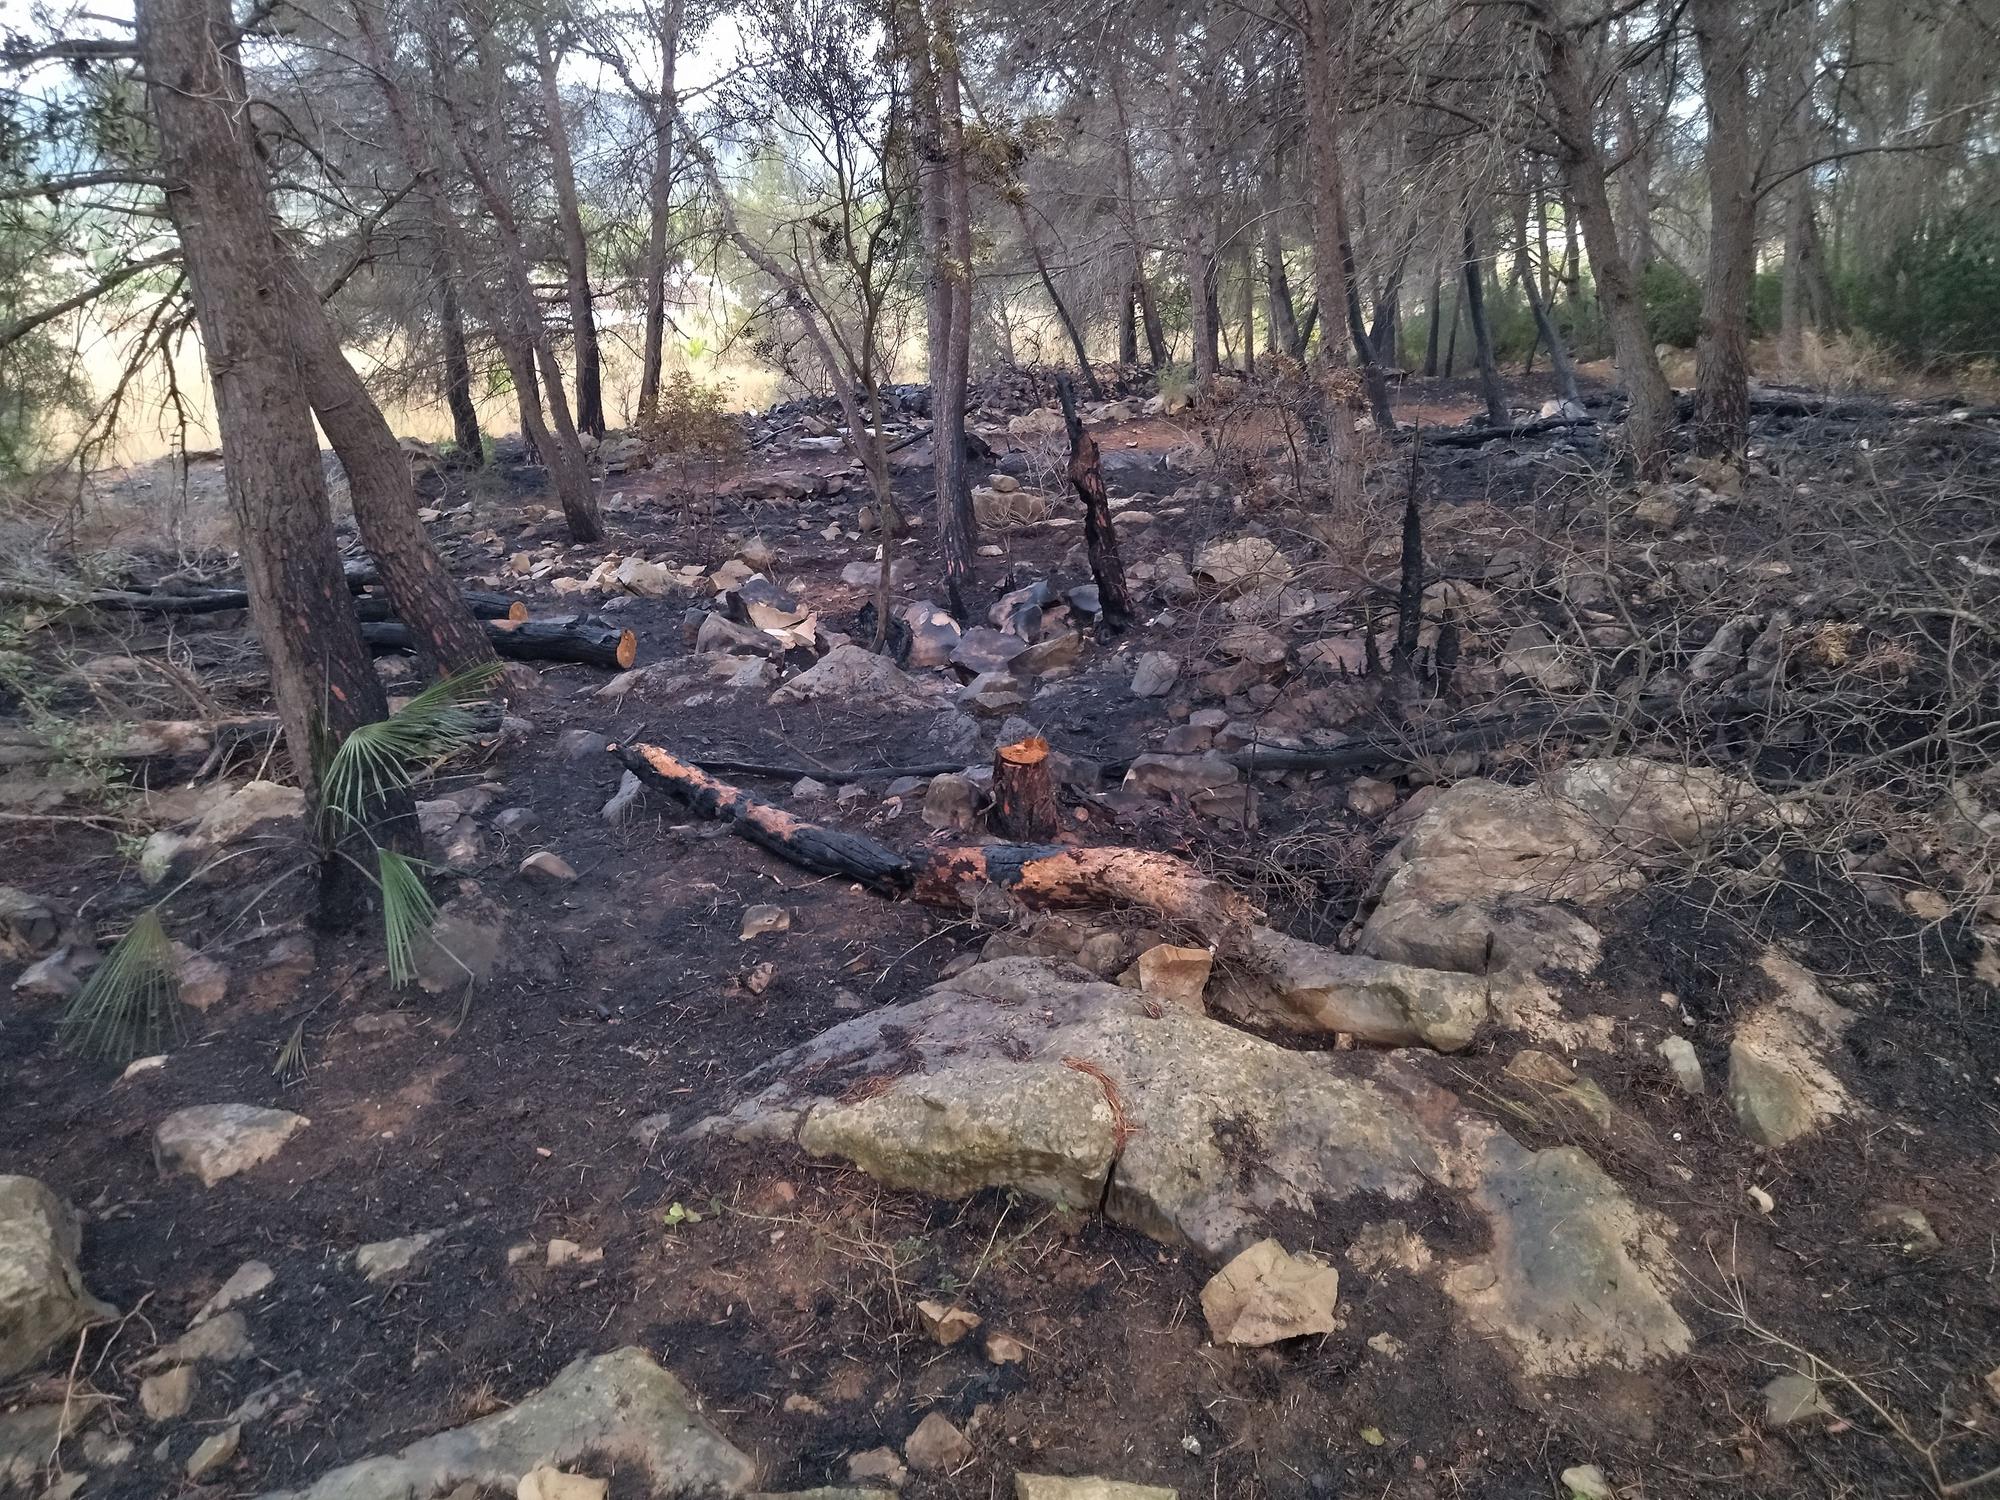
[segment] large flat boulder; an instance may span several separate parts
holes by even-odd
[[[1433,1053],[1295,1050],[1043,959],[1009,958],[979,965],[914,1000],[860,1015],[752,1073],[740,1105],[694,1125],[693,1133],[794,1142],[812,1155],[846,1160],[889,1186],[953,1197],[1006,1186],[1077,1209],[1090,1209],[1160,1240],[1224,1261],[1299,1214],[1315,1215],[1358,1196],[1393,1205],[1442,1188],[1489,1223],[1491,1249],[1470,1258],[1426,1260],[1422,1268],[1480,1330],[1506,1338],[1533,1370],[1571,1369],[1606,1363],[1636,1366],[1687,1346],[1688,1333],[1671,1303],[1670,1226],[1640,1211],[1578,1150],[1528,1151],[1426,1078]]]
[[[332,1470],[302,1490],[267,1493],[261,1500],[400,1500],[446,1494],[461,1484],[513,1495],[523,1476],[539,1466],[582,1467],[586,1459],[639,1482],[621,1493],[654,1497],[735,1496],[752,1489],[756,1465],[705,1421],[682,1384],[641,1349],[628,1347],[571,1362],[549,1385],[505,1411],[423,1439],[394,1454],[367,1459]]]
[[[34,1367],[87,1324],[116,1314],[115,1310],[89,1294],[76,1261],[81,1247],[81,1225],[67,1204],[44,1184],[28,1176],[0,1175],[0,1383]]]

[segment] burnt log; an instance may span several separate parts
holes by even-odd
[[[892,849],[866,837],[814,824],[719,780],[658,746],[637,743],[610,746],[611,753],[643,783],[668,794],[698,816],[725,823],[732,833],[803,869],[850,879],[883,893],[900,894],[910,887],[912,872],[909,861]]]
[[[502,593],[478,590],[464,590],[461,596],[469,612],[477,619],[525,621],[530,617],[524,601]],[[393,603],[385,595],[363,594],[355,597],[356,616],[364,622],[391,620],[395,618]]]
[[[577,663],[612,670],[630,669],[636,659],[636,638],[630,630],[590,624],[576,618],[539,620],[492,619],[482,623],[498,654],[511,660]],[[360,627],[364,640],[373,650],[412,653],[416,647],[410,630],[401,621],[364,621]]]

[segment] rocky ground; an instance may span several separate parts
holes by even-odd
[[[99,731],[56,743],[25,706],[0,742],[9,867],[0,901],[0,1310],[0,1493],[127,1498],[195,1491],[348,1500],[877,1490],[1067,1500],[1216,1496],[1795,1496],[1973,1494],[2000,1459],[1996,808],[2000,429],[1943,405],[1765,403],[1748,476],[1689,460],[1663,485],[1620,484],[1590,423],[1488,442],[1374,437],[1338,471],[1304,459],[1281,390],[1257,383],[1201,414],[1122,388],[1090,408],[1140,620],[1104,628],[1046,393],[1024,378],[984,392],[979,622],[942,610],[929,524],[899,546],[893,660],[873,655],[874,511],[824,409],[806,402],[749,422],[740,458],[673,460],[615,439],[599,451],[610,540],[570,546],[532,468],[427,475],[428,523],[458,577],[634,631],[633,669],[541,668],[479,746],[435,768],[421,795],[444,912],[413,986],[391,985],[379,937],[310,931],[297,801],[265,737],[218,727],[268,710],[240,612],[176,621],[43,610],[22,638],[52,706]],[[1054,744],[1065,842],[1176,856],[1203,882],[1203,902],[1043,912],[993,890],[949,907],[890,899],[780,861],[633,779],[607,746],[652,742],[797,815],[916,855],[986,837],[993,748],[1030,732]],[[162,1052],[121,1069],[58,1049],[61,1010],[117,936],[164,893],[186,1027]],[[1422,614],[1396,615],[1412,484],[1424,550]],[[898,491],[919,523],[928,457],[921,439],[899,451]],[[1411,385],[1404,409],[1455,421],[1465,391]],[[168,561],[140,554],[123,582],[156,583]]]

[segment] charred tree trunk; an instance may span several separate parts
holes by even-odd
[[[1495,359],[1490,330],[1485,314],[1483,275],[1472,222],[1469,216],[1463,225],[1464,271],[1467,310],[1474,337],[1488,423],[1496,429],[1510,425],[1505,396]]]
[[[1163,322],[1151,284],[1144,271],[1142,258],[1135,273],[1135,282],[1147,347],[1148,362],[1155,370],[1163,368],[1169,363],[1169,351],[1165,335]]]
[[[456,269],[447,250],[439,246],[436,258],[445,399],[453,420],[454,443],[461,465],[481,468],[486,460],[473,387],[462,309],[458,298]]]
[[[1716,0],[1694,0],[1691,12],[1703,72],[1708,121],[1706,159],[1710,206],[1710,238],[1697,357],[1696,449],[1702,455],[1740,460],[1748,444],[1749,398],[1748,319],[1754,267],[1757,211],[1744,37],[1728,6]]]
[[[1563,400],[1582,405],[1572,362],[1566,344],[1546,302],[1542,284],[1538,282],[1529,260],[1529,246],[1526,219],[1519,220],[1516,250],[1517,275],[1529,303],[1540,341],[1547,345]]]
[[[664,352],[665,298],[674,134],[677,121],[676,67],[679,42],[684,20],[684,0],[661,0],[659,18],[662,78],[654,112],[654,151],[648,188],[648,230],[642,272],[644,295],[641,378],[636,407],[642,422],[656,417]]]
[[[575,359],[576,427],[601,439],[606,429],[602,398],[600,354],[588,268],[588,246],[583,226],[567,126],[563,116],[558,76],[558,58],[545,25],[537,25],[535,34],[537,71],[541,89],[545,136],[549,147],[559,223],[564,244],[566,298],[569,310]]]
[[[1335,309],[1345,307],[1349,333],[1359,358],[1371,412],[1380,432],[1395,431],[1386,376],[1376,357],[1363,318],[1355,256],[1346,218],[1344,175],[1339,142],[1339,102],[1335,92],[1334,0],[1306,0],[1302,63],[1305,73],[1305,119],[1313,166],[1313,204],[1315,287],[1322,315],[1331,323]],[[1332,364],[1334,339],[1322,337],[1322,354]]]
[[[1128,286],[1120,299],[1118,329],[1118,360],[1122,366],[1132,366],[1138,363],[1138,337],[1135,288]]]
[[[993,806],[989,820],[993,833],[1012,842],[1046,843],[1054,838],[1062,822],[1048,762],[1051,747],[1038,735],[998,747],[993,764]]]
[[[1069,477],[1084,505],[1086,551],[1098,590],[1101,616],[1112,630],[1122,629],[1136,614],[1125,578],[1096,445],[1076,414],[1073,395],[1066,380],[1059,379],[1058,387],[1070,445]]]
[[[1562,165],[1592,265],[1598,296],[1612,335],[1614,355],[1629,397],[1626,433],[1640,477],[1655,478],[1665,467],[1668,435],[1674,418],[1674,397],[1654,353],[1636,281],[1621,249],[1609,201],[1604,158],[1596,137],[1592,94],[1565,23],[1545,5],[1536,12],[1536,24]]]
[[[1440,277],[1434,273],[1430,285],[1430,292],[1427,304],[1428,312],[1427,344],[1423,375],[1428,378],[1435,378],[1439,372],[1439,351],[1441,330],[1444,320],[1441,299],[1442,286]]]
[[[1263,249],[1271,348],[1296,358],[1302,354],[1302,342],[1284,261],[1282,241],[1275,226],[1267,221]]]
[[[249,135],[249,106],[228,64],[238,44],[237,26],[225,0],[140,0],[136,12],[138,46],[161,146],[162,170],[174,184],[165,201],[181,242],[226,457],[227,493],[243,563],[249,603],[294,769],[312,807],[318,808],[324,746],[386,713],[385,695],[360,638],[337,553],[318,445],[293,343],[293,309],[266,198],[265,174]],[[414,830],[409,799],[392,797],[367,810],[365,826],[325,849],[321,867],[321,917],[336,925],[356,919],[371,887],[356,861],[371,840],[386,846],[406,841]]]

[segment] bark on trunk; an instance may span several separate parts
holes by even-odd
[[[1096,443],[1080,422],[1068,382],[1059,378],[1058,386],[1070,447],[1068,475],[1084,506],[1086,552],[1099,593],[1100,615],[1112,630],[1122,629],[1136,614],[1125,578]]]
[[[1305,116],[1312,163],[1315,290],[1322,316],[1331,321],[1336,308],[1346,307],[1349,333],[1359,357],[1370,408],[1378,430],[1387,433],[1395,430],[1386,377],[1376,358],[1363,319],[1355,258],[1346,220],[1344,173],[1340,153],[1338,100],[1335,92],[1336,60],[1332,36],[1334,0],[1306,0],[1302,64],[1305,74]],[[1323,335],[1321,345],[1323,357],[1331,365],[1336,341]]]
[[[1625,384],[1629,402],[1626,431],[1637,471],[1642,478],[1656,478],[1663,471],[1674,410],[1673,395],[1655,356],[1636,282],[1621,249],[1609,201],[1604,159],[1596,138],[1591,95],[1570,34],[1546,6],[1539,12],[1537,28],[1563,169],[1593,268],[1598,296],[1612,336],[1615,359]]]
[[[648,190],[648,231],[642,271],[644,298],[641,381],[638,396],[638,414],[643,422],[657,415],[664,349],[665,297],[674,133],[677,120],[676,70],[678,47],[684,19],[684,0],[662,0],[659,16],[662,79],[654,110],[655,144]]]
[[[1728,6],[1720,0],[1694,0],[1691,12],[1703,72],[1708,121],[1706,157],[1710,207],[1709,249],[1697,359],[1696,448],[1704,456],[1740,459],[1748,443],[1748,316],[1754,267],[1756,204],[1744,38]]]
[[[483,467],[485,460],[484,444],[472,387],[472,375],[462,311],[458,297],[456,269],[447,250],[440,246],[437,253],[437,273],[445,398],[453,419],[454,443],[459,463],[468,467]]]
[[[291,305],[298,366],[310,404],[344,468],[361,543],[378,562],[382,580],[398,615],[411,629],[420,663],[430,674],[451,675],[495,661],[495,655],[417,517],[409,465],[381,412],[348,361],[311,288],[280,247],[277,253]]]
[[[249,105],[232,73],[238,33],[226,0],[140,0],[136,10],[138,45],[170,189],[165,201],[182,246],[224,449],[226,489],[243,563],[251,616],[267,662],[273,695],[295,771],[312,807],[318,805],[323,746],[386,714],[385,696],[360,637],[338,558],[320,455],[293,341],[294,312],[267,203],[264,173],[248,133]],[[326,851],[321,870],[321,918],[338,924],[355,919],[371,886],[355,862],[371,836],[382,844],[404,842],[412,819],[407,797],[368,809],[367,826]]]
[[[558,58],[545,24],[536,26],[536,62],[559,221],[565,251],[565,281],[575,359],[576,427],[601,439],[606,429],[602,398],[600,354],[588,268],[588,244],[584,231],[567,126],[563,115],[558,76]]]
[[[997,748],[993,764],[993,806],[989,821],[992,831],[1000,837],[1013,842],[1045,843],[1055,838],[1061,821],[1048,761],[1050,748],[1042,737],[1033,736]]]
[[[1138,361],[1136,287],[1128,285],[1120,299],[1118,329],[1118,359],[1122,366],[1134,366]]]
[[[1464,275],[1467,311],[1473,332],[1488,423],[1493,428],[1503,428],[1509,425],[1504,388],[1501,383],[1485,311],[1483,274],[1472,222],[1468,216],[1463,225]]]

